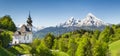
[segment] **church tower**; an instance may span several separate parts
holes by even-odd
[[[13,45],[23,43],[32,43],[33,39],[32,26],[32,20],[30,19],[32,19],[30,15],[30,11],[29,14],[28,18],[26,22],[27,22],[27,25],[22,25],[22,27],[14,33],[12,43]]]
[[[28,27],[31,32],[32,30],[32,22],[30,14],[30,11],[29,14],[27,22],[27,27]]]

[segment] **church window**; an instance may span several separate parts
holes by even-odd
[[[29,36],[27,36],[28,41],[29,40]]]

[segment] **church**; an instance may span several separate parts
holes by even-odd
[[[26,26],[25,24],[21,26],[21,28],[16,31],[13,35],[12,43],[13,45],[23,43],[32,43],[33,37],[32,26],[32,22],[31,17],[29,12],[29,14],[27,22],[26,20],[27,24]]]

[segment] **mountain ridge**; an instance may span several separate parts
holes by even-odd
[[[101,31],[102,30],[106,27],[104,26],[108,26],[111,24],[106,23],[92,14],[93,13],[88,13],[86,17],[82,20],[77,20],[73,17],[72,17],[63,23],[60,23],[60,24],[53,27],[47,27],[41,30],[37,31],[34,35],[34,37],[43,37],[48,33],[53,33],[54,35],[58,35],[68,32],[82,29],[89,30],[93,30],[97,29]]]
[[[72,17],[70,19],[63,23],[60,23],[60,25],[59,25],[60,27],[69,27],[70,26],[82,27],[82,26],[92,26],[93,25],[98,27],[102,25],[108,25],[107,23],[104,22],[101,19],[99,19],[91,13],[88,13],[88,15],[84,19],[81,20],[75,20],[74,17]],[[58,26],[58,25],[57,26]]]

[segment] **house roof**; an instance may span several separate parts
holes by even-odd
[[[28,29],[26,25],[22,25],[21,28],[14,33],[14,36],[21,36],[19,35],[24,36],[27,34],[25,33],[29,34],[33,34],[32,33],[29,29],[29,27]]]
[[[21,29],[20,27],[20,32],[30,32],[29,27],[28,29],[26,25],[22,25]]]

